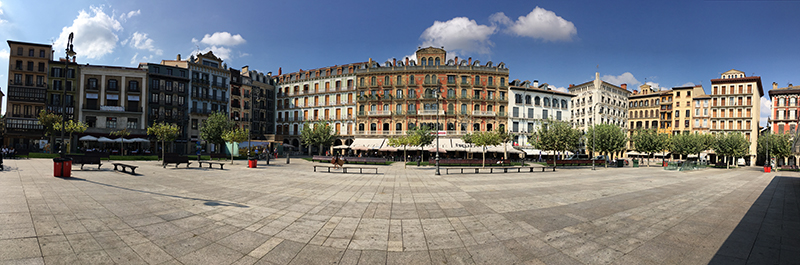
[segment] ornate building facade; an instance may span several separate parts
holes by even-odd
[[[145,94],[148,95],[146,111],[147,118],[146,125],[150,126],[156,123],[163,122],[177,125],[180,132],[175,141],[175,145],[174,150],[170,149],[170,152],[181,153],[189,153],[189,144],[188,130],[189,126],[188,111],[188,107],[190,74],[188,69],[167,65],[148,63],[141,63],[139,67],[148,71]]]
[[[514,135],[513,145],[526,147],[531,145],[529,142],[529,136],[537,130],[542,125],[545,120],[549,119],[561,121],[571,121],[572,113],[569,104],[575,95],[550,89],[547,83],[541,85],[535,79],[532,85],[529,81],[520,82],[519,80],[513,80],[509,88],[509,97],[508,104],[509,108],[508,123],[509,125],[508,132]]]
[[[446,136],[456,136],[478,131],[489,131],[507,126],[508,118],[508,79],[509,71],[502,62],[495,66],[491,61],[481,66],[479,61],[452,59],[446,61],[446,51],[439,48],[430,47],[417,50],[416,55],[421,64],[407,58],[403,61],[387,61],[382,65],[371,60],[361,65],[356,72],[357,77],[358,109],[356,120],[357,125],[356,132],[357,137],[384,137],[390,135],[405,135],[407,130],[420,126],[424,126],[446,132]],[[438,116],[438,127],[435,124]]]

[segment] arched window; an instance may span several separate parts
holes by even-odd
[[[525,104],[529,104],[528,105],[532,104],[531,96],[530,95],[526,95],[525,98]]]
[[[504,113],[505,113],[505,106],[500,105],[498,110],[501,114]]]
[[[424,84],[430,84],[431,80],[430,75],[426,75],[424,80]]]
[[[456,96],[454,89],[448,89],[447,98],[455,98]]]
[[[402,106],[401,104],[397,104],[395,110],[396,114],[401,114],[402,112]]]
[[[374,75],[372,78],[371,76],[371,81],[370,85],[374,86],[378,84],[376,82],[376,78]]]
[[[538,96],[537,95],[534,99],[534,105],[539,106],[540,104],[540,97]]]
[[[432,57],[429,57],[428,60],[428,65],[431,66],[433,65],[434,61]]]
[[[409,80],[409,84],[414,85],[416,81],[415,82],[415,77],[414,75],[410,75]]]
[[[427,59],[423,57],[421,60],[421,65],[423,65],[423,66],[427,64]]]
[[[362,112],[363,114],[364,110],[364,105],[360,105],[359,108],[359,112]]]
[[[374,104],[373,103],[370,107],[370,111],[375,111],[377,110],[377,106]]]
[[[436,58],[435,59],[435,64],[436,66],[440,65],[440,58],[438,57]]]
[[[396,92],[396,98],[401,99],[403,98],[403,90],[401,89],[397,89]]]
[[[450,103],[449,105],[448,103],[448,110],[447,108],[448,114],[453,114],[454,112],[454,104]]]
[[[507,85],[505,81],[505,79],[506,78],[502,77],[500,79],[500,86],[505,86]]]
[[[548,98],[544,98],[543,101],[543,103],[545,107],[549,107],[550,105],[550,99]]]
[[[559,103],[557,99],[553,99],[552,104],[553,104],[553,108],[557,108],[559,107]]]
[[[412,130],[416,128],[416,124],[411,122],[409,123],[408,124],[407,129],[410,130]]]
[[[396,123],[395,129],[397,130],[395,131],[402,131],[402,123]]]
[[[389,76],[385,76],[384,81],[383,87],[384,86],[390,86],[390,78]]]
[[[370,126],[370,131],[377,131],[377,124],[375,123],[371,123]]]
[[[409,89],[408,94],[409,94],[409,98],[413,99],[416,98],[416,90],[412,89]]]
[[[480,124],[478,123],[474,123],[473,126],[473,131],[480,131]]]
[[[467,91],[466,89],[462,89],[461,92],[461,97],[463,98],[467,98]]]
[[[455,124],[453,123],[447,123],[447,130],[451,131],[455,131]]]
[[[489,123],[486,125],[486,131],[492,131],[493,127],[493,124]]]
[[[479,104],[475,104],[473,110],[474,111],[480,111],[480,106]]]
[[[394,85],[402,85],[402,78],[399,74],[396,78],[396,82],[395,82],[396,84]]]
[[[466,114],[467,110],[467,106],[466,104],[462,104],[461,106],[461,110],[462,114]]]
[[[566,108],[568,107],[567,102],[567,101],[562,99],[561,102],[561,108]]]
[[[474,77],[474,81],[473,85],[476,86],[480,85],[481,84],[480,81],[480,77],[481,76],[477,75]]]
[[[431,89],[426,89],[424,95],[427,98],[432,98],[434,97],[433,92],[433,90]]]
[[[515,103],[519,104],[522,103],[522,95],[518,94],[515,94]]]
[[[493,111],[493,105],[487,105],[487,111]]]
[[[362,123],[358,125],[358,130],[363,132],[365,128],[365,125]]]

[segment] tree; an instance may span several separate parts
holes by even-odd
[[[388,143],[390,146],[397,147],[401,147],[402,145],[404,156],[403,154],[404,162],[404,168],[406,168],[407,158],[407,147],[412,144],[411,143],[411,139],[412,135],[406,135],[402,136],[390,138]]]
[[[55,127],[56,124],[62,122],[62,117],[54,113],[50,113],[44,110],[41,110],[38,115],[38,119],[39,123],[44,127],[45,135],[50,137],[51,152],[56,154],[55,145],[55,132],[58,131]]]
[[[222,137],[226,142],[233,144],[246,141],[250,132],[249,129],[234,128],[230,130],[223,133]],[[233,164],[233,158],[233,148],[231,151],[231,164]]]
[[[514,138],[514,135],[511,134],[507,132],[503,126],[502,125],[497,133],[500,141],[503,144],[504,148],[504,159],[508,159],[507,144],[507,143],[511,142]]]
[[[130,132],[127,131],[127,127],[126,129],[124,129],[112,132],[108,135],[117,136],[121,137],[120,138],[121,147],[120,151],[120,155],[124,155],[124,137],[126,137],[130,135]]]
[[[669,136],[663,133],[659,133],[653,129],[638,129],[632,137],[634,142],[634,148],[637,152],[649,154],[648,159],[648,168],[649,166],[649,157],[653,155],[653,153],[660,152],[664,151],[669,144]]]
[[[226,132],[232,130],[236,126],[234,122],[229,119],[224,113],[220,112],[213,112],[206,120],[202,122],[200,129],[200,134],[201,138],[208,142],[221,146],[226,142],[221,136]],[[220,148],[218,152],[222,153],[222,148]]]
[[[482,167],[485,167],[485,159],[486,147],[489,146],[497,145],[501,143],[500,137],[498,133],[494,131],[489,131],[487,132],[476,132],[468,134],[462,135],[462,140],[466,143],[472,144],[481,147],[483,155]]]
[[[420,147],[420,149],[424,146],[430,144],[434,141],[436,136],[432,134],[432,130],[429,128],[418,127],[410,131],[410,145]],[[420,156],[422,161],[424,161],[424,152],[420,151]]]
[[[322,155],[323,146],[332,144],[337,135],[332,127],[329,122],[325,121],[317,121],[311,127],[311,123],[307,122],[304,124],[300,136],[302,142],[309,147],[309,155],[311,152],[311,146],[315,145],[319,145],[319,154]]]
[[[580,141],[581,135],[580,131],[573,128],[568,122],[552,120],[548,119],[536,130],[528,140],[535,148],[547,151],[562,152],[576,149]],[[554,157],[554,168],[556,162],[555,155]]]
[[[697,154],[698,159],[700,159],[700,154],[704,151],[709,150],[713,147],[715,140],[715,139],[714,135],[710,134],[695,134],[697,138],[696,144],[694,152],[695,153]]]
[[[71,149],[72,148],[70,148],[73,137],[72,137],[75,132],[81,133],[85,132],[88,128],[88,126],[86,123],[79,121],[76,122],[72,120],[68,120],[64,129],[66,131],[65,132],[69,133],[69,141],[70,145],[67,146],[67,152],[69,153]],[[61,130],[61,123],[55,123],[54,126],[56,130]]]
[[[587,139],[592,139],[593,143],[586,146],[593,152],[596,150],[603,153],[608,157],[609,153],[620,151],[624,149],[627,141],[627,137],[623,131],[619,126],[611,124],[599,124],[588,128]]]
[[[696,149],[695,148],[699,139],[692,134],[678,134],[672,136],[670,143],[669,149],[672,153],[680,155],[686,155],[696,153]]]
[[[759,157],[765,157],[767,162],[766,161],[765,165],[769,165],[770,161],[769,157],[783,158],[792,155],[791,147],[792,145],[792,135],[784,133],[774,134],[775,133],[770,133],[759,137],[757,145],[757,152]],[[767,151],[767,145],[769,148]]]
[[[175,140],[179,134],[179,127],[175,124],[169,124],[165,122],[160,122],[153,125],[147,128],[147,134],[152,135],[156,137],[157,141],[161,141],[162,145],[162,160],[164,156],[166,148],[165,147],[165,142],[171,142]]]
[[[744,156],[749,150],[749,143],[741,133],[737,132],[736,133],[718,134],[713,148],[716,154],[726,158],[726,168],[729,168],[729,163],[727,158],[730,157],[734,158]]]

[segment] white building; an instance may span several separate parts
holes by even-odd
[[[619,126],[624,129],[627,129],[627,122],[628,98],[632,92],[627,90],[627,85],[623,84],[619,86],[614,85],[599,79],[599,73],[596,73],[596,79],[579,85],[571,85],[568,89],[571,94],[575,95],[571,102],[572,122],[574,127],[582,131],[586,131],[596,120],[596,124],[613,124]],[[593,113],[593,109],[599,110]]]
[[[519,80],[514,80],[509,88],[508,106],[510,111],[508,116],[509,132],[515,135],[513,142],[513,146],[532,146],[528,141],[529,135],[537,130],[544,120],[549,119],[571,122],[570,103],[574,95],[550,89],[547,83],[541,85],[535,80],[532,85],[529,81],[520,82]]]

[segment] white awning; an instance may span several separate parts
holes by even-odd
[[[80,137],[79,140],[82,141],[97,141],[98,139],[99,138],[89,135],[85,135],[87,136]]]
[[[635,156],[642,155],[641,153],[634,151],[630,151],[625,154],[629,156],[633,155]]]
[[[364,151],[369,150],[377,150],[381,148],[387,140],[384,138],[356,138],[350,146],[351,149],[356,150]]]

